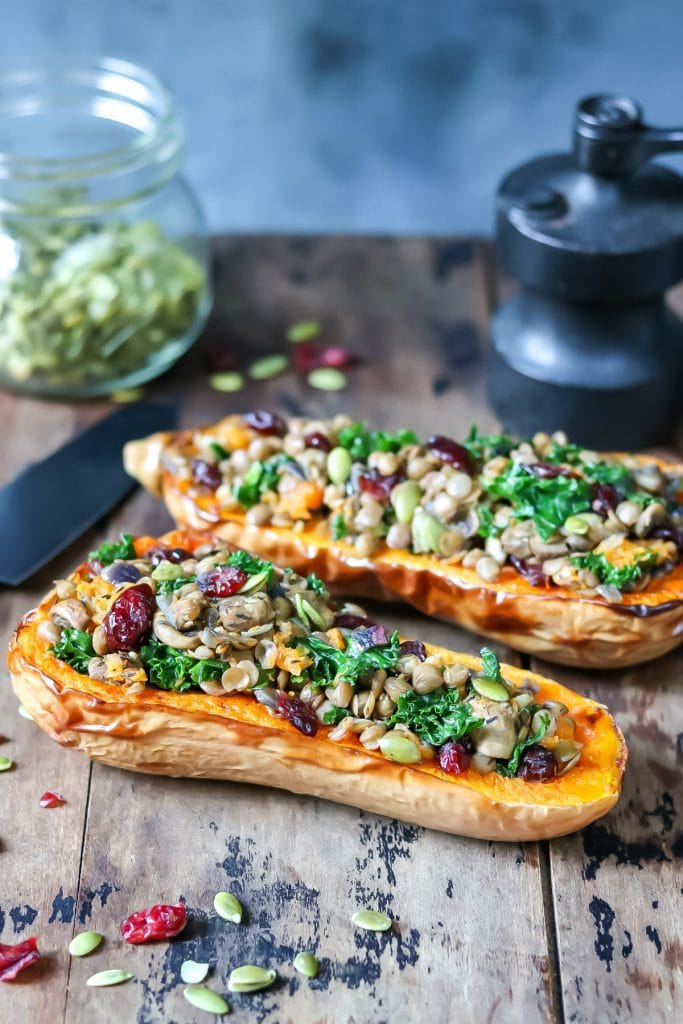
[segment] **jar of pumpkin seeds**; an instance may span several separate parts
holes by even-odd
[[[91,396],[138,385],[164,372],[190,347],[205,323],[211,303],[208,242],[199,204],[179,173],[182,135],[174,103],[164,86],[150,72],[116,59],[76,63],[57,62],[0,76],[0,383],[14,390],[57,396]]]

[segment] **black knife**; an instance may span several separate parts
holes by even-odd
[[[113,507],[137,485],[123,468],[122,449],[125,442],[159,430],[173,429],[178,413],[172,405],[137,403],[125,407],[98,422],[42,461],[33,464],[0,491],[0,583],[15,586],[20,584],[65,548]]]

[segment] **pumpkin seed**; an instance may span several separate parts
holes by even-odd
[[[320,613],[311,602],[304,598],[301,602],[302,608],[310,621],[320,629],[323,630],[327,627],[325,621]]]
[[[315,956],[309,952],[300,952],[295,958],[293,962],[294,968],[300,973],[309,978],[316,978],[319,969],[319,965]]]
[[[312,370],[307,376],[307,380],[310,386],[316,389],[326,391],[339,391],[346,388],[348,381],[347,376],[338,369],[324,367]]]
[[[559,740],[554,750],[554,755],[557,761],[563,764],[573,759],[579,751],[571,740]]]
[[[265,571],[251,575],[239,591],[240,594],[250,593],[260,588],[263,584],[267,582],[270,575],[270,570],[265,570]]]
[[[302,321],[289,327],[286,332],[286,338],[291,343],[298,343],[311,340],[317,337],[321,332],[321,327],[319,323],[315,321]]]
[[[445,527],[421,507],[417,507],[414,512],[411,525],[413,551],[417,553],[438,552],[440,540],[445,531]]]
[[[18,707],[18,712],[21,717],[29,721],[34,721],[33,717],[25,706],[20,703]]]
[[[228,982],[228,988],[231,992],[248,993],[258,991],[270,986],[275,981],[277,974],[275,970],[252,965],[244,965],[232,970]]]
[[[479,677],[474,676],[471,681],[472,686],[479,695],[493,701],[500,702],[507,702],[510,696],[506,687],[501,682],[485,676]]]
[[[252,379],[257,380],[264,380],[272,378],[281,374],[286,371],[289,365],[289,361],[287,357],[281,354],[275,354],[258,359],[249,367],[249,374]]]
[[[375,931],[386,931],[390,929],[392,925],[392,919],[385,913],[367,909],[353,913],[351,920],[356,927],[366,930]]]
[[[129,980],[134,977],[130,972],[119,969],[109,969],[91,975],[86,981],[86,985],[90,987],[104,987],[117,985]]]
[[[588,533],[590,525],[581,515],[570,515],[564,523],[564,528],[572,534],[583,535]]]
[[[156,581],[173,581],[181,578],[184,574],[181,566],[179,565],[166,562],[162,562],[153,569],[151,574],[151,578]]]
[[[74,936],[71,941],[68,948],[70,955],[79,957],[87,955],[99,946],[103,939],[102,934],[92,931],[84,931]]]
[[[0,772],[6,771],[12,768],[14,762],[9,758],[5,756],[0,756]]]
[[[193,1006],[204,1011],[218,1015],[224,1015],[229,1013],[230,1009],[229,1005],[224,998],[212,990],[202,985],[196,984],[190,984],[183,991],[184,998]]]
[[[228,892],[220,891],[214,898],[214,908],[219,916],[225,920],[237,924],[241,922],[243,914],[243,909],[240,903],[234,895]]]
[[[422,495],[422,491],[418,483],[412,480],[407,480],[396,485],[393,489],[391,495],[391,502],[395,512],[397,520],[401,523],[408,524],[412,521],[413,515],[420,502]]]
[[[229,372],[220,372],[212,374],[209,378],[209,384],[213,389],[223,393],[234,393],[242,390],[244,386],[244,380],[242,374],[231,371]]]
[[[392,731],[380,739],[379,743],[379,747],[383,755],[387,758],[395,762],[403,764],[415,764],[421,762],[422,758],[418,746],[410,739]]]
[[[126,404],[135,402],[141,400],[144,396],[144,389],[140,387],[136,388],[120,389],[111,393],[109,397],[112,402],[119,404]]]
[[[209,964],[196,962],[192,960],[186,960],[181,965],[180,972],[181,980],[189,985],[199,985],[206,977],[209,970]]]
[[[330,451],[327,457],[326,466],[328,477],[335,485],[340,485],[346,482],[350,475],[352,464],[352,457],[350,453],[346,448],[340,447],[336,447]]]

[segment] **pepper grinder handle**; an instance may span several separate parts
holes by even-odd
[[[574,132],[574,158],[579,169],[604,178],[622,178],[634,174],[640,166],[659,154],[683,150],[683,128],[664,129],[646,125],[643,121],[643,113],[639,104],[629,97],[613,95],[596,95],[585,98],[576,105]]]

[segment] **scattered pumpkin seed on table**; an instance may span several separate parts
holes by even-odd
[[[319,965],[315,956],[311,953],[301,951],[295,958],[293,962],[294,969],[308,978],[316,978],[319,969]]]
[[[191,960],[186,960],[181,964],[180,975],[182,981],[189,985],[198,985],[205,979],[209,971],[210,964],[206,963],[202,963]]]
[[[126,404],[135,402],[141,400],[144,396],[144,388],[128,388],[126,389],[120,389],[111,393],[109,397],[111,401],[117,404]]]
[[[13,765],[13,761],[8,757],[4,756],[0,756],[0,772],[8,771]]]
[[[218,1015],[224,1015],[230,1013],[230,1006],[222,996],[210,989],[202,985],[196,984],[190,984],[183,991],[184,998],[193,1006],[204,1011]]]
[[[286,332],[286,337],[289,342],[295,344],[311,340],[318,337],[321,332],[321,325],[315,321],[302,321],[290,326]]]
[[[351,919],[353,924],[357,927],[365,930],[376,931],[386,931],[390,929],[392,925],[392,919],[385,913],[368,909],[364,909],[353,914]]]
[[[91,975],[86,981],[86,985],[90,987],[105,987],[117,985],[125,982],[133,978],[132,973],[119,969],[109,969]]]
[[[287,356],[275,354],[258,359],[252,363],[249,369],[249,374],[252,379],[257,380],[264,380],[272,378],[285,372],[290,364]]]
[[[84,931],[74,936],[71,941],[68,948],[70,955],[79,957],[88,955],[100,945],[103,940],[103,935],[94,931]]]
[[[23,704],[19,704],[18,708],[18,712],[21,717],[29,721],[34,721],[33,717]]]
[[[240,903],[234,895],[228,892],[220,891],[214,898],[214,908],[219,916],[225,920],[238,925],[242,921],[243,909]]]
[[[242,965],[231,972],[228,982],[229,991],[237,993],[249,993],[258,991],[268,987],[274,982],[278,973],[272,969],[268,969],[253,965]]]
[[[209,384],[214,390],[225,393],[234,393],[243,389],[244,385],[244,378],[239,372],[233,371],[226,371],[212,374],[209,378]]]
[[[331,391],[339,391],[345,389],[348,383],[348,377],[338,369],[322,367],[312,370],[307,376],[307,380],[310,386],[318,390]]]

